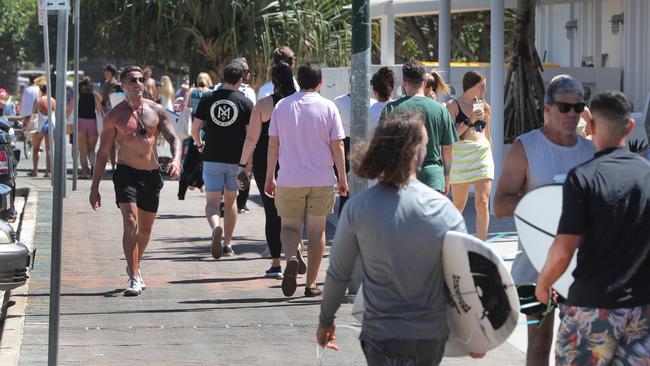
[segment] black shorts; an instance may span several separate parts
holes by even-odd
[[[123,164],[117,164],[113,176],[113,180],[117,206],[121,203],[136,203],[138,208],[150,212],[157,212],[159,204],[160,192],[163,186],[163,180],[159,169],[151,170],[139,170]]]

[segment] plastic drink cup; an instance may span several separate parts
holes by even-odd
[[[483,111],[483,102],[477,99],[473,102],[473,112],[482,111]]]
[[[483,112],[484,110],[484,106],[482,101],[477,98],[476,98],[474,102],[473,103],[473,112]]]

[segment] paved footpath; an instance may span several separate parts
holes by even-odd
[[[95,213],[88,204],[89,180],[79,181],[79,190],[69,193],[64,202],[64,219],[59,361],[60,365],[119,365],[139,361],[154,365],[317,365],[315,335],[320,298],[303,298],[301,286],[290,299],[282,295],[280,281],[262,277],[271,260],[261,257],[266,246],[263,231],[264,215],[257,189],[251,188],[250,213],[238,216],[234,245],[237,256],[216,261],[210,255],[208,224],[203,216],[204,196],[196,190],[188,192],[185,201],[176,200],[177,182],[167,181],[161,195],[161,204],[151,240],[142,265],[142,272],[148,286],[141,296],[129,298],[121,296],[127,282],[121,244],[122,226],[120,215],[114,203],[113,184],[105,178],[100,187],[103,206]],[[45,178],[26,178],[23,171],[18,183],[31,187],[38,198],[34,244],[38,252],[27,292],[13,296],[18,302],[26,300],[26,310],[10,316],[15,320],[24,321],[24,335],[14,350],[19,365],[41,365],[47,363],[51,222],[51,191]],[[525,357],[520,348],[522,326],[518,338],[489,353],[485,359],[476,362],[466,358],[445,359],[443,365],[522,365]],[[338,329],[337,342],[341,348],[340,352],[326,351],[322,365],[342,365],[365,364],[355,331],[348,329]],[[351,304],[344,304],[338,312],[337,323],[356,324],[350,314]],[[512,230],[511,221],[494,222],[491,232]],[[328,245],[319,278],[323,282],[327,263]],[[21,327],[17,326],[12,337],[20,339]],[[509,251],[513,251],[511,240],[504,242]],[[10,354],[12,349],[5,349],[3,338],[3,353]],[[328,227],[328,242],[334,231]],[[0,353],[0,365],[15,365],[2,361]]]

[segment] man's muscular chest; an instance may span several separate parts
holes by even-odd
[[[141,130],[143,129],[147,131],[146,135],[150,136],[154,135],[158,124],[158,116],[152,109],[145,106],[144,109],[139,109],[135,111],[127,108],[123,114],[123,118],[120,118],[116,126],[118,133],[123,136],[132,136],[136,137],[142,135]]]

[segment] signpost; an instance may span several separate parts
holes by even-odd
[[[65,160],[66,146],[65,136],[66,116],[66,87],[68,36],[68,0],[46,0],[46,10],[56,10],[58,22],[57,35],[57,62],[56,85],[57,95],[60,101],[57,105],[56,112],[57,122],[55,127],[50,124],[50,130],[55,129],[54,163],[52,171],[54,180],[54,186],[52,220],[51,264],[49,331],[48,346],[48,366],[54,366],[58,364],[59,325],[60,309],[61,267],[63,204],[63,199],[65,192],[66,168]]]
[[[78,113],[79,91],[79,43],[80,33],[79,35],[80,27],[80,0],[75,0],[73,20],[74,30],[74,83],[73,89],[74,93],[73,122],[73,133],[72,131],[73,141],[72,147],[73,167],[72,172],[73,174],[73,183],[72,190],[77,191],[78,167]]]

